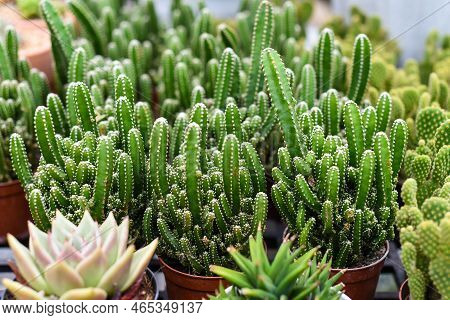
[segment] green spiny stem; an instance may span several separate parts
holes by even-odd
[[[323,113],[324,119],[325,135],[337,135],[339,131],[340,119],[339,105],[338,94],[336,90],[332,89],[326,93],[323,103]]]
[[[356,200],[356,209],[362,210],[366,203],[368,195],[372,185],[375,168],[375,156],[373,150],[365,150],[362,156],[359,168],[358,179],[358,188]]]
[[[360,33],[355,39],[353,50],[353,60],[351,81],[349,89],[347,96],[352,100],[358,104],[360,103],[365,91],[370,74],[371,68],[371,60],[372,50],[370,41],[366,35]]]
[[[176,86],[179,100],[182,108],[186,109],[186,108],[190,107],[190,103],[191,87],[190,83],[191,81],[189,74],[187,65],[183,62],[179,62],[175,68],[175,74]]]
[[[165,50],[162,55],[161,61],[163,69],[164,96],[166,98],[176,98],[175,91],[175,56],[172,50]]]
[[[236,136],[232,135],[227,135],[224,140],[222,154],[223,152],[223,178],[224,188],[228,201],[231,203],[233,215],[237,215],[239,213],[240,205],[240,199],[239,176],[239,144]]]
[[[150,156],[149,161],[149,165],[150,179],[149,186],[154,193],[160,198],[167,194],[169,190],[169,186],[166,173],[166,164],[167,160],[169,127],[167,120],[163,118],[159,118],[154,123],[150,139],[150,147],[149,152]]]
[[[39,106],[36,110],[35,117],[35,129],[36,139],[38,143],[43,157],[47,163],[52,164],[56,164],[62,167],[64,166],[64,162],[59,148],[56,140],[54,127],[52,118],[49,109],[43,106]]]
[[[89,90],[85,83],[81,82],[69,83],[70,90],[68,90],[68,100],[74,104],[76,111],[77,117],[82,126],[84,131],[86,132],[88,131],[93,133],[94,135],[98,136],[98,129],[96,124],[95,113],[91,95]]]
[[[316,78],[316,74],[314,69],[311,65],[307,64],[302,68],[301,79],[301,88],[299,97],[300,101],[305,101],[310,108],[313,108],[317,90]]]
[[[97,19],[94,14],[82,1],[78,0],[69,0],[69,7],[72,12],[76,17],[88,38],[92,43],[97,53],[101,55],[105,55],[106,43],[106,39],[101,31],[103,30],[98,23]]]
[[[392,177],[396,180],[400,170],[402,167],[407,145],[408,137],[409,134],[407,125],[405,121],[401,119],[396,119],[391,128],[389,140],[390,140],[390,149],[392,165]]]
[[[144,191],[146,170],[146,165],[145,158],[146,160],[145,151],[145,146],[140,131],[134,128],[128,132],[128,143],[127,143],[130,156],[132,161],[134,182],[133,181],[134,195],[137,196]]]
[[[377,193],[378,206],[381,207],[386,206],[387,208],[391,206],[393,186],[392,188],[392,169],[390,148],[389,141],[385,133],[381,132],[378,132],[375,137],[374,142],[374,149],[376,161]]]
[[[223,52],[220,60],[218,73],[215,81],[214,96],[214,105],[220,109],[224,109],[226,100],[232,93],[232,87],[238,80],[236,77],[236,71],[238,67],[237,56],[231,48],[226,48]]]
[[[3,43],[4,42],[0,41],[0,74],[1,78],[6,80],[10,80],[14,79],[14,72],[13,67],[10,60],[7,49]]]
[[[94,220],[101,221],[105,218],[105,204],[109,195],[110,188],[112,183],[112,179],[114,167],[114,149],[112,140],[108,137],[103,136],[99,138],[96,153],[96,158],[97,167],[95,181],[91,214]]]
[[[377,132],[381,132],[379,131],[385,132],[389,123],[391,116],[392,105],[392,101],[391,96],[387,93],[382,93],[380,96],[376,106],[377,120],[377,129],[376,127]]]
[[[82,48],[78,48],[73,51],[69,64],[68,75],[68,81],[69,83],[74,82],[85,82],[86,80],[86,71],[87,63],[86,59],[87,59],[85,50]]]
[[[30,212],[33,218],[33,220],[36,226],[43,231],[47,231],[51,225],[47,215],[47,211],[42,194],[38,189],[33,189],[30,194],[28,201],[30,209]]]
[[[129,131],[134,128],[136,128],[135,120],[134,109],[132,105],[127,98],[121,96],[116,102],[116,116],[119,127],[119,137],[123,148],[128,151],[127,139]]]
[[[117,160],[117,164],[116,164],[118,175],[118,197],[120,201],[122,208],[126,209],[129,207],[131,200],[133,196],[133,182],[134,178],[133,175],[133,165],[131,157],[126,153],[122,152]]]
[[[200,159],[201,148],[200,145],[202,131],[199,125],[195,122],[189,124],[186,129],[186,188],[189,204],[189,208],[193,218],[194,223],[200,225],[201,223],[201,210],[200,205],[201,201],[200,192],[200,180],[201,176]]]
[[[51,93],[47,96],[47,106],[51,113],[52,119],[55,119],[55,131],[62,136],[67,136],[70,132],[65,112],[62,102],[58,95]]]
[[[66,72],[68,68],[70,59],[74,50],[72,44],[72,37],[67,28],[59,16],[51,1],[47,0],[41,0],[40,5],[41,11],[50,31],[52,39],[52,50],[55,61],[55,64],[58,76],[61,83],[66,83],[67,76]]]
[[[255,18],[252,40],[251,47],[251,64],[248,77],[249,77],[249,81],[247,85],[246,98],[246,105],[250,105],[254,102],[257,92],[261,90],[263,77],[261,67],[261,54],[263,49],[270,47],[273,35],[273,28],[274,22],[272,5],[267,1],[262,1],[259,6]]]
[[[272,49],[264,49],[262,55],[264,70],[270,93],[273,103],[277,110],[279,120],[282,127],[286,142],[286,144],[292,157],[298,156],[302,154],[303,150],[300,139],[298,135],[299,131],[292,112],[292,106],[295,105],[295,100],[292,95],[292,91],[289,85],[286,74],[285,68],[278,53]]]
[[[15,133],[10,136],[10,151],[12,166],[20,182],[23,187],[27,186],[32,180],[32,176],[31,167],[27,156],[26,149],[23,139],[17,134]]]
[[[343,113],[343,117],[349,148],[349,159],[350,163],[353,167],[357,167],[362,153],[364,150],[364,133],[363,128],[361,122],[361,118],[359,108],[355,103],[350,101],[344,105]]]
[[[325,92],[331,87],[333,82],[332,75],[332,67],[334,44],[334,34],[332,30],[328,28],[322,30],[320,36],[318,46],[316,49],[315,60],[315,66],[317,73],[317,77],[318,93],[319,97],[323,92]]]

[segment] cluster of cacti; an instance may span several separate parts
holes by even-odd
[[[292,251],[292,240],[287,238],[279,248],[272,262],[269,261],[263,242],[262,231],[258,230],[255,238],[250,237],[249,241],[250,251],[250,259],[233,247],[228,248],[229,253],[238,267],[237,271],[213,264],[209,269],[215,274],[222,277],[230,283],[232,287],[226,290],[221,286],[217,295],[209,299],[228,300],[243,300],[247,299],[256,300],[338,300],[341,296],[342,283],[335,285],[342,272],[330,277],[331,262],[327,262],[327,254],[323,257],[321,261],[317,263],[317,247],[303,254],[300,249]]]
[[[82,219],[85,210],[89,210],[95,220],[102,222],[110,212],[119,220],[128,215],[131,219],[133,231],[140,225],[147,201],[146,182],[146,173],[148,142],[142,137],[149,137],[152,124],[150,107],[145,102],[133,102],[134,93],[130,80],[124,75],[118,75],[115,86],[116,99],[106,101],[104,106],[94,108],[94,97],[84,82],[73,82],[68,85],[65,106],[56,94],[48,94],[46,106],[39,106],[36,110],[34,121],[36,139],[41,152],[41,161],[36,171],[33,175],[25,155],[23,139],[18,135],[12,135],[10,145],[14,169],[27,194],[31,213],[36,224],[42,230],[48,230],[57,209],[70,220],[77,223]],[[99,108],[105,113],[100,115],[96,112]]]
[[[408,276],[408,284],[411,298],[419,300],[427,298],[432,299],[450,299],[450,243],[449,239],[450,229],[450,176],[447,176],[442,187],[434,191],[432,195],[419,204],[418,193],[421,187],[412,177],[404,182],[401,195],[405,205],[397,212],[396,219],[397,226],[400,230],[400,238],[402,246],[402,261]]]
[[[76,225],[72,223],[61,214],[57,213],[50,232],[46,233],[41,230],[30,222],[29,226],[30,240],[28,249],[12,236],[8,234],[8,242],[13,253],[19,274],[24,279],[22,283],[3,278],[3,284],[17,299],[34,300],[48,299],[77,300],[101,300],[109,298],[118,297],[142,278],[145,271],[156,249],[158,242],[156,238],[150,244],[136,251],[134,245],[128,245],[129,219],[125,218],[119,226],[111,213],[101,226],[94,221],[87,210],[81,221]]]
[[[450,173],[450,119],[448,119],[448,112],[437,106],[424,107],[419,111],[416,118],[415,125],[411,131],[411,135],[419,141],[416,148],[408,150],[405,157],[404,169],[406,176],[416,179],[418,185],[417,198],[419,206],[423,203],[423,201],[431,196],[435,190],[441,186],[444,180]]]
[[[85,50],[84,66],[89,72],[86,81],[95,81],[104,74],[105,66],[111,71],[116,65],[120,65],[138,90],[149,101],[152,97],[152,82],[149,72],[154,63],[154,59],[161,36],[160,23],[155,12],[153,0],[146,0],[135,3],[131,6],[127,6],[121,1],[112,0],[104,1],[91,1],[71,0],[68,4],[69,8],[76,18],[80,26],[84,38],[76,39],[72,33],[76,32],[62,20],[50,0],[41,0],[41,10],[51,33],[52,47],[58,83],[62,85],[74,81],[70,79],[70,63],[75,49],[82,46]],[[143,16],[141,12],[147,13]]]
[[[12,134],[16,133],[23,137],[26,146],[27,154],[34,166],[36,165],[37,153],[33,127],[33,119],[36,106],[42,102],[48,91],[47,79],[43,73],[35,69],[30,69],[28,62],[19,58],[18,51],[19,41],[16,32],[13,28],[8,26],[5,31],[5,35],[4,39],[0,40],[0,182],[8,181],[15,178],[11,165],[11,161],[9,151],[9,139]]]
[[[272,197],[280,213],[286,221],[291,232],[298,234],[298,245],[305,251],[319,245],[322,251],[330,250],[334,267],[346,267],[361,263],[381,249],[386,240],[394,238],[394,215],[397,209],[397,195],[395,188],[398,173],[402,165],[408,134],[407,124],[401,119],[395,121],[388,137],[385,131],[389,122],[392,105],[390,97],[387,93],[381,96],[375,108],[370,106],[362,109],[353,101],[341,101],[335,89],[330,89],[319,99],[319,107],[309,108],[303,100],[297,105],[290,88],[288,75],[279,55],[273,49],[266,49],[263,54],[264,69],[272,101],[277,110],[287,147],[278,149],[278,167],[273,168],[272,175],[276,184],[272,187]]]
[[[420,76],[423,82],[425,83],[432,72],[434,72],[442,79],[448,83],[450,82],[450,71],[448,67],[450,60],[450,34],[445,34],[441,35],[436,31],[431,31],[426,40],[425,46],[424,57],[420,64]]]
[[[171,132],[167,120],[161,117],[155,121],[150,139],[149,178],[149,189],[152,195],[151,203],[145,212],[143,232],[147,240],[160,236],[160,255],[170,263],[180,264],[183,269],[191,273],[204,275],[209,274],[209,264],[232,266],[231,260],[226,253],[226,248],[232,245],[243,252],[248,251],[248,237],[256,233],[258,225],[264,226],[267,214],[268,202],[264,169],[255,150],[250,143],[241,141],[240,132],[235,131],[230,120],[211,128],[206,105],[196,104],[191,112],[190,121],[179,117]],[[207,130],[214,130],[217,141],[208,149]],[[169,154],[172,161],[166,160]]]

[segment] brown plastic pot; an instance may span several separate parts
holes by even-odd
[[[399,300],[410,300],[410,293],[408,283],[408,279],[406,279],[401,285],[399,290],[399,294],[398,296]]]
[[[191,275],[177,270],[165,263],[163,259],[159,258],[160,263],[165,277],[167,289],[168,298],[172,300],[201,300],[206,298],[210,295],[214,295],[222,282],[225,288],[229,284],[221,277],[212,277]]]
[[[385,248],[385,252],[381,258],[372,264],[362,267],[345,269],[345,272],[338,281],[342,282],[345,286],[344,291],[349,298],[353,300],[369,300],[373,299],[376,289],[381,271],[384,265],[384,262],[389,252],[389,243],[386,241]],[[331,269],[331,277],[344,269]]]
[[[18,180],[4,183],[0,183],[0,243],[4,243],[7,234],[9,233],[20,239],[26,238],[28,232],[27,221],[31,219],[28,204],[25,197],[25,194]]]

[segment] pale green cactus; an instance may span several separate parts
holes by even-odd
[[[102,225],[98,225],[87,211],[78,225],[74,225],[61,214],[57,213],[50,232],[45,233],[29,222],[30,243],[28,249],[10,234],[7,238],[21,277],[25,280],[24,284],[7,279],[3,279],[3,285],[18,299],[32,300],[53,299],[68,300],[72,299],[101,300],[123,294],[141,278],[155,251],[158,243],[158,239],[153,240],[150,244],[138,250],[132,245],[128,245],[129,220],[126,216],[118,226],[115,219],[111,213]]]
[[[405,204],[396,214],[396,223],[400,231],[400,238],[402,245],[402,260],[408,275],[408,283],[412,300],[416,300],[441,298],[442,299],[450,299],[449,275],[450,261],[448,235],[450,224],[450,203],[449,199],[450,181],[450,176],[446,177],[445,182],[441,188],[435,190],[432,196],[426,199],[422,204],[418,205],[418,192],[420,185],[412,178],[406,180],[402,188],[402,197]]]
[[[208,297],[214,300],[286,300],[336,300],[340,298],[343,284],[335,284],[343,272],[330,277],[331,263],[327,259],[326,254],[319,263],[316,256],[317,251],[316,247],[303,255],[298,251],[291,251],[293,241],[287,238],[277,251],[273,262],[269,262],[263,241],[261,229],[257,231],[256,237],[251,236],[249,242],[251,253],[249,259],[232,246],[228,250],[231,256],[239,268],[240,272],[213,264],[210,269],[213,273],[229,281],[232,287],[226,291],[221,286],[216,296]]]

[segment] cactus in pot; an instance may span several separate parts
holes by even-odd
[[[417,197],[419,188],[417,181],[412,178],[407,179],[402,188],[402,197],[405,204],[396,214],[396,223],[400,231],[400,239],[402,246],[402,252],[401,257],[407,273],[411,299],[417,300],[428,299],[450,299],[450,293],[448,280],[450,267],[449,242],[448,238],[450,222],[450,176],[446,176],[443,186],[437,190],[419,206]]]
[[[117,220],[129,215],[131,222],[132,238],[137,236],[136,230],[140,224],[147,200],[146,183],[146,145],[142,137],[151,129],[149,105],[142,102],[130,102],[134,95],[130,81],[125,75],[119,75],[116,80],[115,89],[116,98],[94,108],[94,98],[86,84],[82,82],[69,83],[65,107],[58,95],[52,94],[48,95],[47,106],[41,106],[37,108],[34,121],[37,141],[42,155],[39,167],[33,175],[24,153],[24,141],[19,135],[12,135],[10,143],[14,169],[26,192],[32,216],[37,227],[45,231],[49,229],[57,209],[67,218],[74,223],[81,221],[85,210],[89,210],[94,220],[101,222],[106,218],[106,213],[113,213]]]
[[[408,133],[407,124],[402,120],[396,120],[388,136],[385,132],[389,116],[390,100],[387,94],[381,97],[375,110],[372,106],[362,110],[352,101],[346,101],[343,105],[339,102],[336,91],[332,89],[328,91],[321,102],[322,111],[318,108],[307,109],[303,101],[296,105],[281,58],[273,49],[266,49],[263,53],[264,68],[272,101],[276,108],[287,145],[278,150],[278,166],[273,169],[272,175],[276,183],[272,188],[272,197],[280,213],[288,225],[289,230],[298,235],[298,246],[305,251],[320,245],[322,254],[328,249],[333,260],[333,267],[341,268],[364,264],[366,260],[380,253],[386,240],[394,238],[394,214],[397,209],[395,185],[403,161]],[[339,131],[340,116],[344,125],[344,131]]]
[[[121,296],[131,287],[142,280],[145,270],[155,251],[158,243],[157,238],[146,246],[136,251],[134,245],[128,245],[128,233],[129,221],[127,217],[118,226],[112,214],[100,225],[92,219],[90,213],[86,212],[78,225],[72,223],[64,217],[61,213],[57,212],[50,232],[46,234],[29,221],[30,240],[28,249],[10,234],[7,240],[13,253],[19,274],[25,283],[20,283],[7,279],[3,279],[3,284],[17,299],[36,300],[46,299],[79,300],[87,300],[91,299],[100,300]]]
[[[182,141],[170,141],[170,145],[175,143],[181,147],[178,155],[168,161],[169,131],[168,121],[162,118],[155,121],[151,135],[149,167],[150,176],[149,185],[152,195],[151,203],[145,212],[143,232],[148,240],[157,235],[160,239],[159,255],[169,263],[191,274],[202,275],[210,275],[209,267],[211,263],[227,266],[234,266],[225,249],[232,245],[244,251],[248,250],[248,236],[256,233],[258,224],[264,226],[267,213],[267,201],[264,169],[255,150],[250,143],[240,142],[235,134],[227,134],[225,127],[217,127],[223,140],[219,148],[217,143],[208,148],[206,138],[209,123],[206,107],[202,104],[196,104],[189,124],[185,122],[184,136],[172,135],[172,138],[180,137]]]
[[[228,250],[236,264],[241,268],[237,271],[216,265],[210,266],[210,270],[230,282],[232,287],[226,290],[221,286],[216,296],[210,296],[210,299],[227,300],[250,299],[287,300],[336,300],[340,298],[343,284],[335,285],[342,272],[330,277],[331,262],[327,262],[326,254],[321,261],[317,262],[317,248],[312,249],[302,255],[299,249],[292,251],[293,239],[285,239],[283,243],[278,250],[273,261],[269,262],[263,243],[262,233],[259,229],[254,239],[251,235],[249,242],[251,257],[244,256],[235,248],[231,246]]]

